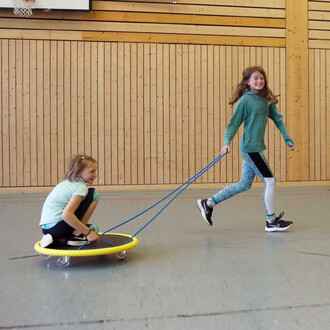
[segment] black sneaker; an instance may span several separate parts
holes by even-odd
[[[72,246],[80,246],[84,245],[88,241],[85,235],[81,234],[78,236],[73,235],[68,239],[67,244],[67,245]]]
[[[212,226],[212,222],[211,218],[213,210],[213,208],[207,205],[207,199],[202,199],[204,200],[197,200],[197,205],[201,213],[203,218],[207,223],[208,225]]]
[[[270,223],[266,221],[266,224],[265,231],[269,232],[280,231],[284,231],[289,228],[293,225],[293,222],[291,221],[280,220],[284,214],[284,212],[281,212],[278,217],[274,218],[276,219]]]

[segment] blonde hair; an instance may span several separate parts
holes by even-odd
[[[252,74],[257,71],[261,73],[264,77],[265,81],[265,84],[263,88],[258,95],[264,98],[268,103],[272,103],[276,104],[278,103],[278,99],[276,98],[280,95],[274,95],[272,91],[268,88],[268,84],[265,70],[262,67],[258,66],[253,66],[244,69],[242,75],[242,80],[237,86],[229,103],[229,104],[233,106],[242,96],[245,92],[250,91],[250,87],[248,84],[248,82]]]
[[[95,159],[89,156],[83,154],[79,154],[79,155],[74,156],[69,165],[69,167],[66,173],[65,174],[64,178],[72,182],[73,181],[77,180],[77,176],[78,177],[80,172],[86,168],[89,164],[90,163],[96,163]]]

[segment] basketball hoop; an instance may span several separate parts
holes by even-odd
[[[14,6],[14,14],[21,17],[28,17],[32,15],[32,9],[35,8],[35,0],[13,0]]]

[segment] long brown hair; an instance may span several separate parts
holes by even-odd
[[[276,98],[280,95],[274,95],[272,91],[269,89],[265,70],[262,67],[258,66],[253,66],[244,69],[242,75],[242,80],[237,86],[229,103],[229,104],[233,106],[242,96],[245,92],[250,91],[250,87],[248,84],[248,82],[252,74],[257,71],[261,73],[264,77],[265,81],[265,84],[263,88],[258,95],[262,97],[269,103],[274,103],[274,104],[278,103],[278,99]]]
[[[64,178],[72,182],[76,180],[80,172],[86,168],[89,164],[90,163],[96,163],[95,159],[89,156],[83,154],[79,154],[75,156],[74,156],[69,165],[69,167],[66,173],[65,174]]]

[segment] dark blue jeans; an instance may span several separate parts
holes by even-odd
[[[69,225],[63,220],[59,222],[53,227],[49,229],[42,229],[44,235],[45,234],[50,234],[52,235],[54,239],[62,238],[66,238],[71,236],[73,231],[74,231],[74,228]],[[88,188],[88,193],[85,198],[80,204],[75,212],[75,214],[80,221],[93,201],[95,188]]]

